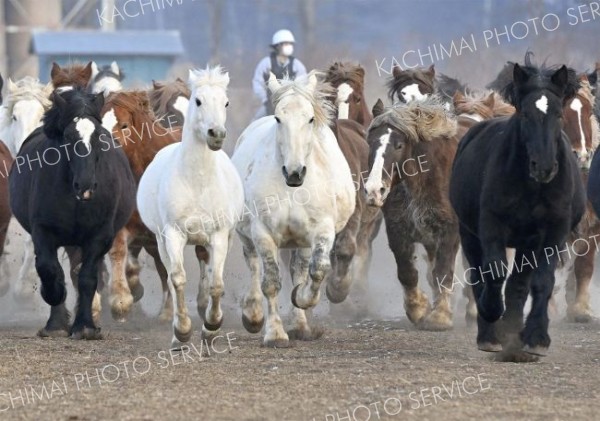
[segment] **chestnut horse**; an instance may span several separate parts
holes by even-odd
[[[423,100],[385,109],[380,99],[373,109],[374,119],[369,129],[367,138],[370,148],[369,165],[370,173],[365,186],[368,204],[382,208],[390,247],[396,260],[398,277],[405,291],[405,309],[408,317],[418,328],[428,330],[447,330],[453,327],[451,299],[454,264],[459,245],[458,222],[449,202],[448,185],[452,164],[458,143],[456,119],[447,110],[443,102],[436,96],[430,96]],[[418,273],[415,267],[414,251],[416,242],[423,243],[431,270],[426,274],[434,295],[433,310],[426,295],[418,286]]]
[[[102,124],[122,147],[127,157],[137,184],[145,170],[160,150],[166,146],[181,141],[181,131],[179,127],[172,130],[165,129],[150,108],[148,94],[142,91],[121,91],[109,95],[102,112]],[[163,306],[160,315],[161,320],[171,320],[173,316],[173,308],[167,282],[167,272],[160,258],[155,236],[142,222],[136,209],[125,227],[118,232],[109,254],[112,266],[111,290],[109,299],[113,318],[120,321],[124,321],[133,303],[142,297],[144,288],[140,283],[139,275],[141,268],[137,258],[142,248],[152,257],[162,283],[163,295]],[[198,295],[199,312],[202,317],[207,304],[207,297]],[[204,248],[197,246],[196,251],[201,263],[208,258]],[[205,274],[202,269],[203,279]]]

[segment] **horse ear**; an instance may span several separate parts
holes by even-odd
[[[376,117],[384,112],[384,105],[381,99],[378,99],[374,106],[373,105],[372,113],[374,117]]]
[[[226,71],[223,75],[223,76],[226,81],[226,87],[229,84],[230,80],[229,73],[227,72]]]
[[[196,79],[196,75],[193,69],[189,69],[188,74],[188,84],[189,82],[192,86]]]
[[[568,82],[569,75],[568,72],[566,65],[564,65],[554,73],[551,77],[551,82],[562,90],[564,90]]]
[[[431,64],[427,70],[426,73],[430,75],[433,78],[435,75],[435,69],[434,64]]]
[[[99,113],[100,113],[104,106],[105,100],[104,94],[105,93],[101,92],[97,94],[93,98],[92,102],[98,112]]]
[[[495,103],[495,95],[492,91],[484,101],[484,103],[487,107],[492,108],[494,107]]]
[[[587,75],[588,80],[590,84],[590,85],[594,86],[597,84],[598,80],[598,76],[599,70],[596,70],[591,73]]]
[[[88,81],[91,80],[92,74],[92,65],[93,61],[90,61],[85,67],[82,73],[83,78]]]
[[[99,69],[96,62],[94,61],[90,62],[92,63],[91,67],[92,67],[91,79],[93,79],[98,75],[99,71]]]
[[[308,79],[307,87],[311,92],[315,92],[318,82],[318,81],[317,77],[315,73],[310,73]]]
[[[52,63],[51,74],[51,78],[53,79],[60,73],[61,69],[61,67],[55,62]]]
[[[275,75],[271,72],[270,72],[268,81],[267,82],[268,89],[273,93],[279,89],[280,87],[281,89],[281,84],[277,80]]]
[[[359,65],[356,69],[357,73],[361,75],[362,78],[363,76],[363,79],[365,75],[365,71],[363,67]]]
[[[581,82],[588,82],[589,84],[589,79],[587,74],[585,73],[583,73],[578,76],[578,81]]]
[[[156,90],[160,88],[160,84],[156,81],[153,78],[152,83],[153,89]]]
[[[402,69],[398,66],[394,66],[392,72],[393,77],[395,78],[399,77],[402,72]]]
[[[453,98],[453,104],[455,105],[465,99],[465,97],[460,90],[457,90],[454,95]]]
[[[120,70],[118,65],[116,61],[113,61],[110,66],[112,72],[114,73],[118,76],[120,76]]]
[[[513,67],[513,79],[514,83],[518,86],[526,83],[529,78],[529,76],[521,67],[518,63],[515,63]]]

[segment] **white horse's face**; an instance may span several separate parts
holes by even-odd
[[[9,115],[9,111],[4,106],[2,112],[3,112],[2,125],[1,130],[3,139],[10,148],[14,149],[13,153],[17,153],[24,140],[38,127],[42,124],[42,120],[44,113],[43,105],[36,99],[18,101],[13,107],[12,114]]]
[[[287,185],[293,187],[302,186],[307,170],[307,161],[312,151],[315,126],[315,115],[313,106],[310,101],[301,95],[289,95],[284,97],[278,102],[274,112],[274,117],[277,123],[277,132],[276,139],[283,163],[282,170]],[[309,91],[314,90],[317,83],[316,77],[312,76],[308,81],[307,87]],[[269,81],[269,88],[275,92],[280,86],[273,76]]]
[[[226,90],[221,87],[209,85],[205,85],[193,90],[188,109],[185,124],[190,124],[197,138],[204,139],[211,150],[217,150],[221,149],[227,133],[225,128],[226,118],[226,109],[229,104]]]

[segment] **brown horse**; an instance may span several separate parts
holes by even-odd
[[[149,98],[152,109],[155,115],[163,126],[170,128],[183,126],[189,100],[191,94],[188,86],[181,78],[177,78],[174,82],[161,82],[153,81],[153,89],[149,91]]]
[[[392,103],[398,102],[405,103],[409,103],[415,100],[421,100],[431,95],[435,92],[435,69],[433,64],[428,69],[411,69],[403,70],[397,66],[393,67],[392,76],[387,83],[388,91],[388,96]]]
[[[147,167],[159,151],[166,146],[181,140],[181,128],[165,129],[150,108],[148,93],[141,91],[122,91],[108,95],[103,111],[103,124],[111,133],[113,138],[109,142],[118,142],[122,147],[129,161],[134,178],[138,182]],[[167,273],[159,255],[155,235],[144,226],[136,209],[125,227],[118,232],[109,254],[112,265],[112,278],[110,296],[111,313],[116,320],[123,321],[129,312],[134,301],[139,300],[143,294],[143,287],[140,282],[139,275],[141,267],[137,260],[142,248],[152,257],[162,283],[164,302],[160,316],[161,320],[171,320],[173,316],[173,309],[167,282]],[[199,293],[198,306],[200,315],[204,316],[208,298]],[[196,252],[200,262],[206,262],[208,257],[204,248],[198,246]]]
[[[65,67],[61,67],[57,62],[53,62],[51,72],[51,79],[54,89],[70,87],[78,87],[87,88],[90,82],[92,74],[92,63],[91,61],[86,65],[75,63]]]
[[[367,206],[365,197],[362,193],[364,186],[363,177],[369,172],[368,161],[369,149],[366,139],[366,127],[372,122],[372,116],[367,108],[364,93],[364,69],[358,64],[336,62],[329,67],[325,79],[335,89],[329,99],[338,107],[338,119],[334,120],[330,126],[336,136],[339,145],[350,167],[357,190],[355,210],[343,231],[338,234],[335,245],[334,268],[328,280],[326,292],[330,302],[339,303],[345,300],[352,284],[358,287],[359,298],[358,309],[353,309],[356,317],[365,316],[367,311],[366,294],[368,271],[372,253],[372,243],[378,232],[383,218],[382,214],[378,209]],[[343,109],[343,115],[339,114]]]
[[[453,161],[458,145],[456,120],[437,96],[431,96],[423,100],[385,109],[380,99],[373,109],[374,119],[369,129],[367,138],[370,149],[369,163],[370,173],[365,184],[368,204],[382,208],[384,216],[389,245],[395,257],[398,277],[405,291],[405,309],[408,317],[418,328],[430,330],[445,330],[453,327],[451,301],[454,265],[459,245],[458,222],[449,201],[448,186]],[[426,273],[434,295],[433,310],[430,305],[428,298],[418,286],[418,273],[415,267],[415,246],[417,242],[423,244],[433,271]]]
[[[4,252],[5,243],[8,229],[12,214],[10,208],[9,203],[8,174],[11,168],[13,161],[12,155],[4,143],[0,140],[0,268],[3,270],[0,273],[0,296],[4,296],[8,292],[10,283],[5,269],[7,269]]]

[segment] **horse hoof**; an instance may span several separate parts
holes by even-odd
[[[204,325],[203,325],[201,333],[201,338],[202,340],[211,341],[215,339],[216,337],[220,336],[220,330],[218,329],[209,329]]]
[[[502,345],[498,343],[484,342],[486,343],[478,343],[478,348],[480,351],[489,352],[498,352],[502,351]]]
[[[37,332],[37,336],[41,337],[45,337],[64,338],[69,337],[69,335],[68,330],[64,329],[60,329],[52,330],[46,328],[42,328]]]
[[[205,321],[203,326],[209,331],[215,331],[219,330],[222,324],[222,317],[217,323],[213,324],[209,323],[206,321]]]
[[[188,332],[184,332],[180,331],[175,327],[174,328],[174,334],[177,339],[178,340],[183,343],[186,343],[190,341],[192,334],[192,329],[190,328]]]
[[[326,289],[326,295],[328,299],[331,303],[338,304],[346,300],[349,291],[344,292],[346,293],[339,294],[339,291],[337,294],[333,293],[330,290],[330,286],[331,285],[327,284]]]
[[[436,312],[435,310],[426,316],[418,323],[417,328],[421,330],[432,331],[445,331],[453,329],[452,317],[451,315],[443,312]]]
[[[274,348],[288,348],[289,346],[289,339],[285,338],[266,339],[265,337],[264,343],[263,343],[265,347]]]
[[[72,332],[69,338],[73,340],[99,340],[103,339],[103,335],[101,333],[101,328],[90,328],[86,327],[80,330]]]
[[[593,317],[591,315],[587,314],[578,314],[573,317],[573,321],[576,323],[590,323],[593,319]]]
[[[111,302],[111,314],[113,319],[120,322],[126,320],[126,317],[129,313],[134,300],[133,296],[131,294],[127,294],[116,298]]]
[[[242,314],[242,321],[244,328],[250,333],[254,333],[252,334],[258,333],[262,330],[264,323],[264,317],[257,321],[254,321],[250,319],[243,313]]]
[[[294,328],[287,332],[289,339],[295,340],[306,341],[311,341],[320,339],[324,333],[324,329],[319,327],[312,327],[308,328],[303,329],[299,328]]]
[[[133,302],[137,302],[143,297],[144,293],[144,288],[142,284],[138,283],[136,286],[130,289],[132,297],[133,297]]]
[[[547,356],[548,352],[548,347],[540,346],[532,346],[526,345],[523,347],[523,351],[529,354],[537,356]]]
[[[297,302],[297,294],[298,290],[301,285],[299,284],[294,287],[292,291],[291,298],[292,303],[295,307],[300,309],[305,310],[309,308],[309,306],[300,306]]]

